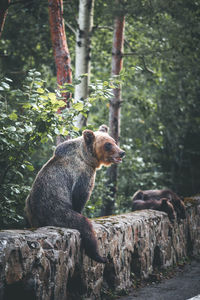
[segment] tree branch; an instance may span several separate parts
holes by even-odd
[[[138,53],[134,52],[125,52],[127,53],[123,53],[122,56],[129,56],[138,55]]]
[[[94,27],[93,25],[92,32],[93,32],[98,29],[107,29],[111,31],[112,31],[115,29],[111,26],[103,26],[95,25]]]
[[[155,72],[147,67],[144,56],[142,56],[142,59],[141,57],[143,64],[145,72],[146,71],[152,74],[155,74]]]
[[[64,21],[64,23],[76,36],[76,31],[68,22]]]

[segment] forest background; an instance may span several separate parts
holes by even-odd
[[[153,189],[169,187],[182,196],[192,195],[200,192],[200,100],[200,1],[190,0],[167,1],[147,0],[131,0],[111,1],[95,0],[93,26],[91,34],[91,69],[89,95],[87,102],[72,102],[70,108],[63,110],[63,117],[56,112],[63,102],[58,96],[55,64],[49,26],[48,2],[43,0],[14,0],[10,2],[3,31],[0,40],[0,130],[0,169],[1,173],[0,180],[1,197],[0,201],[0,228],[24,226],[23,215],[24,202],[36,175],[41,166],[51,157],[56,144],[56,135],[77,137],[84,128],[78,129],[74,123],[78,114],[88,115],[87,128],[96,129],[102,124],[108,124],[109,114],[109,105],[114,84],[120,85],[122,91],[121,112],[121,126],[120,145],[126,152],[126,157],[118,169],[117,192],[114,199],[107,192],[108,187],[107,171],[103,167],[97,174],[95,188],[84,212],[89,218],[101,215],[107,201],[112,203],[112,214],[130,211],[132,194],[139,189]],[[73,82],[65,86],[66,91],[73,95],[76,82],[75,75],[75,58],[76,36],[79,1],[64,0],[64,21],[71,62]],[[118,77],[111,79],[111,67],[114,20],[118,14],[125,16],[125,30],[122,71]]]

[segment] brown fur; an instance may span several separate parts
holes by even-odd
[[[178,195],[171,190],[169,189],[164,189],[162,190],[139,190],[134,194],[132,199],[133,201],[136,199],[140,199],[145,201],[151,199],[159,200],[162,198],[167,198],[172,204],[173,205],[177,215],[177,219],[185,219],[186,217],[186,211],[184,203]]]
[[[67,141],[58,145],[53,156],[42,168],[39,172],[34,182],[30,193],[26,200],[26,204],[25,211],[29,222],[31,226],[36,227],[45,226],[49,225],[70,228],[79,230],[81,234],[83,245],[88,256],[98,262],[105,263],[107,259],[100,256],[97,245],[97,241],[93,229],[91,222],[85,217],[81,213],[93,190],[95,179],[96,169],[104,165],[109,165],[113,163],[121,162],[124,152],[118,147],[113,139],[107,134],[108,128],[103,124],[96,133],[90,130],[83,131],[82,137]],[[110,143],[109,151],[104,147],[105,143]]]
[[[98,135],[94,144],[95,154],[97,158],[100,163],[98,167],[98,168],[103,164],[104,166],[108,166],[112,164],[112,163],[116,163],[121,162],[121,157],[119,154],[119,148],[113,138],[112,140],[106,135],[103,136],[101,133],[100,135]],[[105,149],[109,148],[108,149],[108,150]]]
[[[132,204],[132,211],[139,210],[147,209],[151,209],[166,212],[168,215],[169,219],[173,224],[175,217],[175,213],[173,205],[170,202],[167,198],[163,198],[159,200],[151,199],[145,201],[143,200],[139,200],[135,199]]]

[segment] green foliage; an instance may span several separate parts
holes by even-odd
[[[56,71],[54,62],[52,45],[49,27],[48,5],[45,1],[35,0],[23,0],[14,2],[9,6],[8,13],[0,42],[0,68],[2,73],[13,80],[13,84],[18,87],[20,86],[22,81],[26,76],[28,70],[34,68],[42,73],[47,83],[48,88],[56,84]],[[74,14],[78,9],[78,1],[76,0],[72,2],[64,2],[64,19],[71,23],[72,27],[76,28],[77,24]],[[66,28],[68,45],[73,67],[75,56],[74,52],[75,42],[75,36],[73,32]],[[18,34],[13,34],[15,32]]]
[[[124,67],[122,76],[123,84],[122,92],[121,131],[120,145],[126,152],[126,156],[118,170],[118,188],[115,212],[130,210],[130,198],[137,189],[148,189],[170,187],[181,195],[189,195],[199,192],[200,160],[200,141],[198,137],[200,130],[199,116],[200,112],[199,99],[199,57],[200,52],[199,37],[199,17],[200,5],[195,1],[170,2],[160,1],[126,1],[124,8],[126,14],[125,47],[124,51],[125,55],[123,61]],[[101,30],[94,32],[95,49],[99,49],[95,56],[96,76],[109,76],[108,72],[110,63],[110,46],[112,42],[112,30],[105,27],[113,26],[109,19],[112,15],[108,2],[100,9],[104,11],[100,17],[99,10],[97,18],[102,20]],[[91,109],[93,113],[91,117],[93,123],[108,122],[109,106],[95,106]],[[98,185],[94,188],[99,190]]]
[[[144,162],[152,163],[152,169],[161,173],[156,183],[157,187],[167,186],[184,195],[195,193],[199,190],[199,182],[194,178],[198,178],[200,162],[198,152],[199,142],[197,137],[200,129],[200,125],[196,118],[200,111],[197,104],[199,96],[198,90],[199,66],[198,59],[194,58],[193,51],[198,54],[200,50],[199,44],[196,39],[198,35],[196,31],[199,26],[197,20],[197,15],[199,11],[199,5],[195,2],[171,2],[166,5],[162,0],[159,4],[156,0],[152,5],[150,17],[141,14],[143,22],[129,18],[127,34],[130,38],[128,47],[135,55],[125,60],[125,68],[129,70],[124,88],[124,98],[128,100],[123,108],[122,135],[124,144],[131,137],[133,145],[133,158],[136,151],[140,151]],[[148,188],[154,188],[149,183]]]
[[[54,89],[56,78],[48,21],[48,7],[45,2],[22,0],[10,6],[0,44],[0,68],[7,77],[12,78],[14,82],[4,79],[0,87],[1,99],[1,127],[5,136],[1,135],[2,173],[10,166],[4,179],[7,188],[3,190],[5,208],[4,213],[13,219],[17,212],[18,201],[22,203],[37,171],[51,154],[56,134],[70,134],[75,137],[80,133],[72,121],[76,113],[88,114],[90,109],[88,128],[97,128],[103,123],[108,124],[109,104],[103,100],[111,97],[112,84],[110,79],[112,50],[113,24],[114,15],[124,12],[126,17],[123,71],[120,77],[123,82],[121,116],[121,146],[126,152],[126,157],[118,169],[118,189],[116,203],[116,212],[129,210],[131,196],[139,188],[146,189],[168,187],[183,195],[189,195],[199,192],[200,160],[199,142],[200,122],[199,90],[200,70],[200,24],[199,19],[200,7],[199,2],[194,0],[172,1],[152,1],[124,0],[116,7],[113,1],[95,1],[94,26],[92,34],[90,99],[77,103],[71,98],[71,110],[61,111],[65,114],[66,125],[55,112],[63,99],[55,96]],[[104,168],[98,172],[94,192],[86,210],[88,216],[97,216],[100,212],[106,188],[106,172]],[[68,23],[76,30],[76,19],[75,15],[78,11],[78,1],[64,2],[64,16]],[[40,79],[30,90],[31,81],[25,83],[26,87],[21,88],[21,82],[31,67],[41,71],[47,84]],[[66,26],[66,32],[72,63],[72,69],[74,74],[75,34]],[[73,94],[74,84],[62,87]],[[14,28],[17,33],[17,39],[13,32]],[[6,207],[11,210],[6,214]],[[16,169],[12,164],[17,164]],[[12,90],[8,89],[12,84]]]
[[[107,168],[103,166],[97,173],[96,176],[95,187],[92,193],[90,200],[88,201],[84,210],[84,212],[88,217],[93,218],[101,216],[104,212],[105,211],[104,206],[107,202],[114,202],[113,196],[109,195],[110,190],[113,185],[113,183],[108,183],[106,174],[107,170]]]
[[[0,167],[1,171],[0,182],[1,195],[0,210],[1,221],[0,227],[5,227],[10,226],[22,220],[24,203],[25,198],[29,190],[36,172],[34,165],[40,168],[43,163],[43,158],[37,155],[41,161],[39,165],[32,163],[32,158],[39,152],[47,145],[52,149],[54,148],[55,139],[58,135],[62,137],[70,136],[71,138],[76,137],[80,134],[79,129],[74,126],[74,122],[79,113],[87,114],[92,104],[98,100],[105,101],[110,95],[109,82],[95,82],[92,87],[91,97],[85,100],[77,102],[71,96],[68,100],[70,108],[67,108],[62,95],[70,92],[73,97],[74,88],[73,84],[65,84],[59,88],[56,92],[50,92],[46,87],[46,82],[42,80],[38,71],[34,70],[30,70],[21,89],[14,90],[10,88],[12,80],[5,78],[1,80],[0,85],[1,94],[0,99],[1,112],[0,115],[0,125],[2,129],[0,133]],[[61,112],[57,113],[59,109]]]
[[[1,195],[0,210],[0,214],[1,218],[0,227],[5,227],[14,223],[22,219],[24,202],[25,196],[29,190],[32,175],[34,168],[31,158],[35,151],[41,148],[41,144],[47,144],[50,140],[52,145],[57,135],[66,136],[70,134],[72,136],[77,136],[78,130],[74,127],[73,122],[74,118],[80,113],[86,112],[89,109],[85,103],[73,103],[73,98],[68,101],[72,103],[70,109],[66,109],[66,105],[61,96],[57,97],[55,93],[51,92],[45,87],[45,83],[40,77],[40,73],[32,69],[28,74],[22,88],[16,90],[10,89],[11,80],[7,78],[2,79],[0,85],[1,94],[0,99],[0,105],[1,109],[0,118],[0,125],[1,129],[0,136],[0,167],[1,171],[0,182]],[[56,113],[61,106],[63,108],[61,114]],[[63,88],[67,89],[67,85]]]

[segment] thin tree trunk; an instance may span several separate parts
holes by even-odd
[[[124,34],[125,20],[124,16],[117,16],[115,20],[114,27],[113,45],[112,52],[112,68],[111,75],[113,76],[115,75],[119,75],[122,69],[123,65],[123,54],[124,38]],[[116,141],[119,145],[120,133],[120,116],[121,94],[121,87],[113,89],[113,91],[114,97],[111,99],[109,109],[109,119],[110,133],[111,135]]]
[[[48,0],[49,14],[49,19],[51,36],[52,42],[55,61],[57,74],[57,83],[62,86],[65,83],[72,83],[72,79],[71,62],[70,56],[67,43],[64,24],[63,15],[63,0]],[[62,96],[67,104],[69,108],[68,99],[70,95],[69,93],[63,93]],[[58,114],[60,111],[59,109]]]
[[[8,9],[10,2],[10,0],[1,0],[0,3],[1,1],[0,6],[0,39],[3,31],[3,30],[5,22],[6,17],[7,15]]]
[[[66,83],[72,83],[72,78],[71,61],[67,43],[64,24],[63,15],[63,0],[48,0],[49,16],[50,29],[52,42],[55,61],[57,74],[57,82],[58,86],[62,86]],[[71,95],[68,93],[61,93],[62,97],[66,103],[66,106],[69,107],[69,103],[68,100]],[[57,145],[64,141],[64,140],[61,136],[57,136],[56,141]],[[57,110],[60,114],[63,108],[63,107]],[[68,139],[71,137],[67,136],[68,137],[64,139]]]
[[[124,15],[119,15],[115,17],[114,26],[113,44],[112,51],[112,68],[111,75],[119,75],[123,65],[123,56],[124,36],[125,20]],[[120,140],[120,117],[121,95],[121,87],[113,89],[114,97],[110,100],[109,113],[109,124],[110,134],[116,141],[119,146]],[[108,199],[106,199],[104,207],[104,215],[109,215],[113,213],[115,203],[115,199],[117,188],[117,165],[112,165],[107,172],[108,178],[109,195]]]
[[[81,83],[75,86],[75,98],[77,101],[86,99],[88,96],[88,87],[90,79],[90,71],[91,49],[91,35],[93,24],[94,0],[79,0],[79,11],[78,28],[76,38],[76,52],[75,71],[75,75],[77,79],[83,74],[88,73],[86,77],[81,78]],[[80,114],[76,121],[76,126],[80,128],[86,125],[86,118]]]

